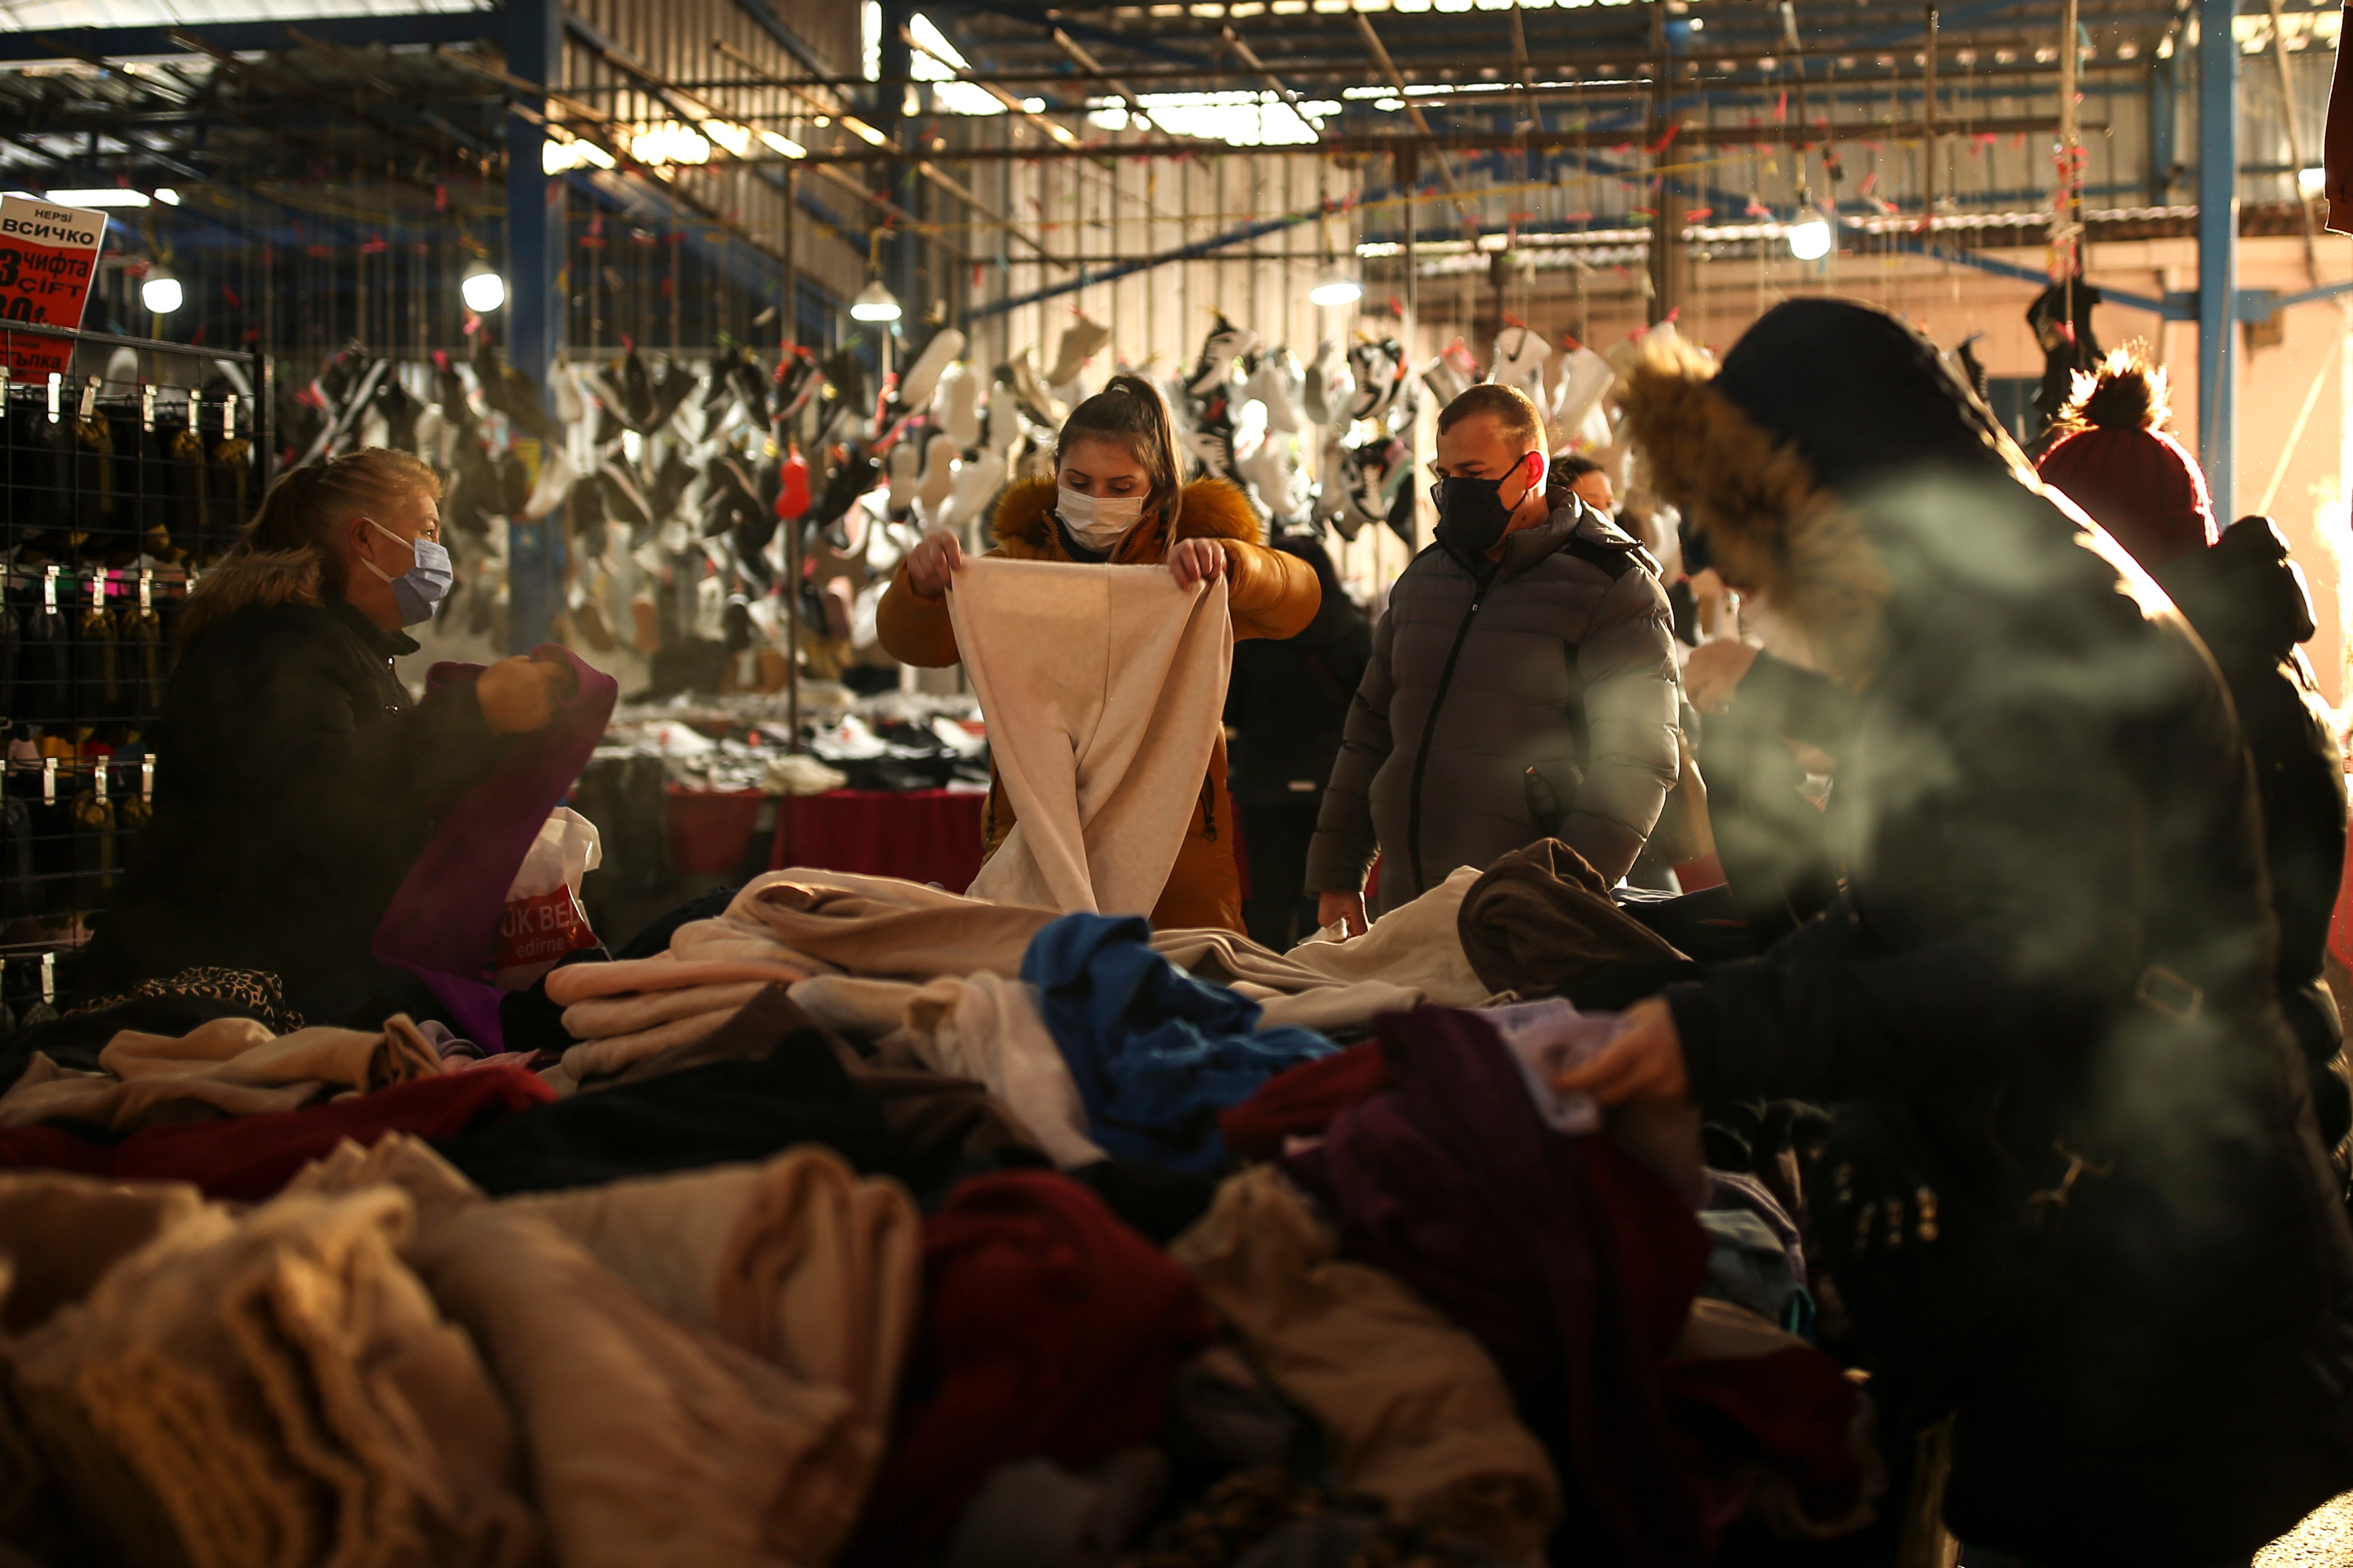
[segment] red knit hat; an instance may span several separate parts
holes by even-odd
[[[2073,430],[2046,451],[2037,464],[2041,479],[2070,498],[2118,541],[2143,566],[2154,570],[2184,554],[2211,546],[2219,536],[2203,474],[2194,458],[2165,430],[2169,417],[2165,371],[2147,364],[2140,345],[2131,344],[2110,353],[2095,373],[2076,373],[2073,397],[2059,416],[2059,428]]]

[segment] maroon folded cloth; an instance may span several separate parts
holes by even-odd
[[[1368,1040],[1289,1069],[1266,1080],[1248,1100],[1219,1113],[1219,1128],[1228,1150],[1250,1157],[1272,1158],[1282,1152],[1286,1138],[1320,1134],[1339,1111],[1388,1088],[1388,1072],[1376,1042]]]
[[[1121,1220],[1090,1190],[1053,1172],[1016,1172],[976,1177],[962,1184],[924,1226],[924,1314],[894,1447],[869,1500],[858,1541],[845,1562],[878,1568],[919,1561],[956,1519],[987,1477],[1004,1464],[1039,1454],[1075,1470],[1149,1438],[1162,1425],[1174,1366],[1214,1332],[1214,1321],[1187,1272]]]
[[[1538,1114],[1518,1062],[1489,1020],[1472,1011],[1426,1006],[1375,1020],[1393,1087],[1336,1114],[1319,1145],[1284,1159],[1282,1166],[1336,1223],[1342,1254],[1395,1275],[1482,1342],[1519,1399],[1522,1417],[1553,1453],[1563,1481],[1566,1513],[1556,1553],[1641,1568],[1699,1568],[1714,1546],[1696,1479],[1687,1472],[1653,1369],[1681,1330],[1706,1268],[1711,1247],[1692,1210],[1664,1183],[1597,1137],[1575,1138],[1552,1130]]]
[[[114,1180],[175,1180],[192,1183],[214,1198],[258,1203],[274,1195],[302,1168],[348,1139],[366,1146],[393,1132],[406,1132],[429,1141],[444,1140],[555,1100],[553,1089],[520,1064],[491,1062],[292,1111],[147,1128],[112,1144],[89,1142],[60,1127],[43,1125],[0,1130],[0,1169],[53,1169]]]
[[[1760,1462],[1781,1473],[1808,1517],[1821,1522],[1847,1517],[1860,1500],[1862,1478],[1851,1440],[1861,1395],[1832,1358],[1809,1346],[1795,1345],[1759,1356],[1672,1363],[1658,1373],[1693,1467],[1725,1492],[1734,1492]]]
[[[504,994],[486,980],[504,915],[506,894],[550,814],[564,802],[600,740],[617,698],[617,682],[557,645],[542,645],[532,657],[563,662],[575,675],[575,692],[559,703],[547,727],[512,737],[496,768],[441,816],[432,837],[395,894],[372,941],[376,959],[417,973],[444,1003],[456,1033],[492,1052],[503,1047],[499,1007]],[[480,667],[444,662],[427,672],[432,690],[480,672]]]

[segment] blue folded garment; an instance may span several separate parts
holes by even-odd
[[[1140,918],[1073,913],[1040,928],[1027,949],[1020,976],[1038,988],[1044,1019],[1075,1079],[1089,1118],[1091,1136],[1113,1157],[1191,1173],[1214,1172],[1225,1158],[1217,1113],[1247,1100],[1268,1078],[1337,1049],[1321,1035],[1289,1026],[1257,1033],[1261,1006],[1229,988],[1195,980],[1151,949],[1149,924]]]

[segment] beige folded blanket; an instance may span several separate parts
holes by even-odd
[[[237,1216],[224,1205],[170,1199],[158,1205],[155,1234],[101,1274],[88,1292],[5,1347],[11,1385],[26,1428],[84,1530],[123,1562],[211,1568],[533,1563],[541,1559],[541,1536],[521,1493],[516,1431],[469,1338],[446,1321],[396,1250],[410,1226],[410,1202],[398,1189],[382,1187],[346,1195],[292,1194]],[[120,1196],[99,1196],[90,1206],[94,1223],[122,1223]],[[0,1178],[0,1190],[35,1184],[59,1177]]]
[[[1279,993],[1296,994],[1318,988],[1373,982],[1422,992],[1430,1003],[1467,1007],[1486,1001],[1492,994],[1470,964],[1458,931],[1460,908],[1481,871],[1462,867],[1438,886],[1375,921],[1364,934],[1345,940],[1314,939],[1280,954],[1233,932],[1211,930],[1174,930],[1154,933],[1154,950],[1198,976],[1229,984],[1249,994]]]
[[[666,953],[645,959],[571,964],[551,971],[546,977],[546,995],[557,1005],[567,1007],[581,1001],[626,994],[748,982],[790,984],[808,976],[806,967],[765,961],[682,961]]]
[[[194,1075],[153,1078],[125,1083],[111,1075],[60,1068],[42,1053],[36,1052],[25,1073],[0,1102],[0,1126],[24,1125],[53,1121],[83,1121],[121,1131],[172,1117],[187,1120],[197,1116],[242,1117],[298,1109],[330,1090],[318,1081],[264,1087]]]
[[[130,1031],[119,1032],[100,1055],[100,1068],[128,1081],[147,1077],[202,1074],[227,1081],[262,1085],[317,1080],[364,1091],[439,1072],[439,1054],[405,1014],[387,1020],[382,1031],[361,1031],[324,1026],[305,1028],[280,1037],[254,1019],[216,1019],[177,1039]]]
[[[460,1211],[420,1238],[418,1262],[438,1300],[479,1342],[522,1419],[537,1497],[557,1562],[566,1568],[701,1568],[714,1564],[800,1568],[827,1561],[858,1507],[866,1464],[864,1429],[847,1393],[808,1385],[712,1332],[673,1321],[603,1266],[543,1213],[491,1202]]]
[[[637,1033],[678,1019],[717,1011],[733,1011],[765,989],[766,982],[748,981],[593,998],[571,1005],[563,1014],[564,1027],[576,1039],[599,1039]]]
[[[582,1042],[565,1050],[561,1064],[576,1085],[621,1073],[633,1065],[679,1047],[698,1043],[721,1028],[738,1011],[739,1004],[676,1019],[633,1033]]]
[[[60,1068],[42,1058],[0,1101],[0,1126],[70,1119],[122,1130],[137,1128],[176,1103],[237,1117],[292,1110],[331,1092],[369,1090],[438,1074],[444,1068],[437,1050],[406,1016],[395,1016],[379,1033],[318,1026],[279,1037],[251,1019],[216,1019],[178,1038],[122,1031],[100,1054],[102,1074],[84,1074]]]
[[[923,979],[985,973],[1017,977],[1030,938],[1057,914],[1050,910],[987,902],[896,879],[787,870],[763,874],[738,893],[723,918],[739,927],[764,928],[780,943],[853,974]]]
[[[898,1030],[904,1023],[907,1005],[923,987],[912,982],[868,979],[850,976],[821,975],[793,985],[788,994],[791,1000],[818,1023],[853,1039],[872,1041]]]
[[[658,1308],[691,1326],[708,1329],[807,1382],[846,1391],[881,1448],[920,1297],[920,1215],[906,1191],[889,1178],[861,1179],[835,1151],[807,1144],[757,1164],[740,1164],[501,1200],[501,1205],[546,1216]]]

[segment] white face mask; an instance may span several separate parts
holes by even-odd
[[[1141,496],[1117,497],[1094,497],[1064,487],[1059,487],[1057,515],[1075,541],[1095,552],[1108,552],[1142,520],[1145,498]]]

